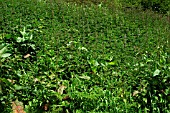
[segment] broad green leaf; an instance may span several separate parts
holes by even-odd
[[[1,56],[7,49],[7,47],[2,44],[0,47],[0,58]]]
[[[98,66],[99,64],[96,60],[94,63],[94,66]]]
[[[117,64],[116,61],[111,61],[113,62],[109,62],[108,64],[113,66]]]
[[[153,74],[153,76],[155,76],[159,75],[161,71],[158,69],[156,69]]]
[[[11,37],[11,34],[7,34],[4,36],[8,39],[12,38]]]
[[[147,103],[147,99],[145,98],[143,98],[143,100],[146,104]]]
[[[17,41],[18,43],[23,42],[26,40],[24,38],[18,37],[16,41]]]
[[[23,86],[20,86],[15,84],[14,86],[15,90],[19,90],[24,89]]]
[[[2,54],[1,57],[5,58],[10,56],[12,54],[8,53],[4,53],[6,54]]]

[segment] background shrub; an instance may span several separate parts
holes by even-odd
[[[139,8],[140,7],[144,8],[144,10],[149,9],[153,9],[151,10],[156,11],[162,13],[167,13],[170,9],[170,1],[168,0],[134,0],[136,1],[130,0],[121,0],[122,4],[126,7],[126,6],[131,7],[135,7]]]

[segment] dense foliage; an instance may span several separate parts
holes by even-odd
[[[121,0],[121,4],[122,2],[125,6],[128,5],[130,7],[135,7],[139,8],[140,7],[144,8],[145,10],[148,9],[153,9],[151,10],[156,11],[160,13],[164,13],[164,14],[169,12],[170,10],[170,0]]]
[[[6,0],[0,2],[0,55],[0,112],[7,113],[11,111],[11,102],[16,100],[22,102],[26,112],[30,113],[57,112],[61,113],[65,112],[69,113],[98,112],[120,113],[124,112],[128,113],[159,112],[167,113],[170,108],[170,52],[169,48],[170,30],[170,24],[167,16],[161,15],[147,10],[145,11],[130,9],[124,11],[110,7],[115,5],[108,2],[105,4],[100,3],[88,5],[82,4],[70,3],[54,0],[45,1],[43,0]]]
[[[75,2],[79,4],[85,3],[86,4],[99,4],[101,3],[109,5],[109,7],[111,7],[115,9],[116,8],[133,8],[147,10],[149,9],[156,12],[166,14],[168,14],[169,16],[170,12],[170,0],[66,0],[64,1],[71,2]]]

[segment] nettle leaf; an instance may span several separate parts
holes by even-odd
[[[1,55],[6,51],[7,47],[3,44],[1,44],[0,47],[0,55]]]
[[[7,45],[6,47],[3,43],[0,47],[0,57],[1,57],[5,58],[10,56],[12,54],[10,53],[6,53],[7,49]]]
[[[155,76],[159,75],[161,71],[158,69],[156,69],[153,74],[153,76]]]
[[[117,62],[116,61],[112,61],[112,62],[107,63],[112,66],[118,65],[117,64]]]
[[[19,90],[23,89],[23,87],[15,84],[14,86],[15,90]]]

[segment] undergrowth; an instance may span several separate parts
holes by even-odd
[[[11,102],[17,100],[23,103],[26,112],[30,113],[34,112],[55,112],[78,113],[89,112],[130,113],[157,112],[168,113],[170,98],[170,60],[169,41],[170,37],[169,33],[170,29],[170,25],[167,16],[158,14],[151,11],[131,10],[127,9],[126,11],[120,10],[119,11],[115,8],[110,9],[107,4],[96,4],[86,5],[59,1],[27,0],[6,0],[0,2],[0,45],[0,111],[6,113],[11,111]]]

